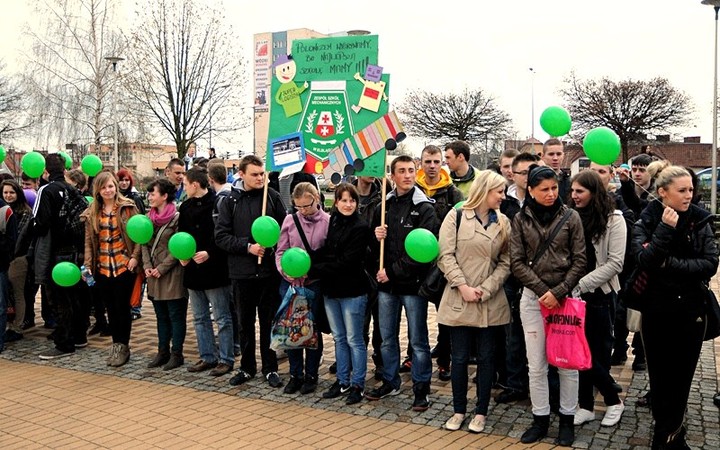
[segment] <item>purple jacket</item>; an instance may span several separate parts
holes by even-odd
[[[299,213],[295,213],[299,220],[311,249],[306,249],[303,243],[293,219],[292,215],[287,215],[282,223],[281,232],[275,255],[275,261],[278,270],[284,278],[287,278],[283,272],[280,261],[285,251],[292,247],[298,247],[306,250],[316,250],[323,246],[327,237],[330,215],[319,209],[316,213],[310,216],[305,216]],[[295,280],[294,284],[304,284],[305,277]]]

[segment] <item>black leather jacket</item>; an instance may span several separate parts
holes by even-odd
[[[709,212],[692,204],[688,211],[681,213],[677,226],[673,228],[661,221],[665,205],[657,201],[651,201],[641,214],[640,219],[634,225],[632,248],[639,269],[647,273],[647,287],[643,297],[643,310],[682,310],[692,313],[702,313],[704,309],[703,285],[716,273],[718,266],[718,247],[710,223],[713,217]]]

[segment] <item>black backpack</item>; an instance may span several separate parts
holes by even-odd
[[[64,201],[58,213],[58,218],[61,225],[61,230],[64,236],[71,238],[73,243],[84,243],[85,225],[80,216],[88,207],[89,203],[79,190],[71,186],[67,186],[63,188],[64,196]]]

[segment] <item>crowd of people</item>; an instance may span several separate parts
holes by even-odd
[[[533,421],[520,440],[531,444],[548,436],[551,411],[559,415],[556,444],[572,446],[576,427],[595,420],[595,388],[607,406],[600,425],[616,426],[626,408],[609,368],[627,361],[626,307],[642,311],[642,329],[632,339],[634,371],[648,370],[651,391],[640,400],[651,407],[655,422],[652,449],[686,449],[684,415],[705,329],[707,283],[719,266],[711,214],[698,206],[693,171],[641,154],[630,160],[629,170],[596,163],[572,177],[563,167],[564,143],[552,138],[543,145],[541,156],[509,150],[500,155],[496,170],[473,168],[468,143],[461,141],[423,148],[418,167],[411,157],[397,155],[390,164],[389,181],[362,176],[337,186],[328,212],[313,176],[272,177],[259,157],[248,155],[239,162],[237,180],[231,184],[223,161],[213,157],[188,169],[186,160],[171,159],[164,175],[147,185],[147,204],[138,193],[130,170],[103,171],[89,181],[80,170],[66,171],[62,155],[47,155],[45,180],[3,180],[0,204],[0,283],[2,303],[0,347],[23,338],[23,330],[35,326],[34,301],[40,287],[43,320],[55,345],[38,356],[47,360],[70,356],[94,334],[113,336],[106,364],[120,368],[130,359],[132,321],[141,317],[139,300],[146,290],[157,320],[157,353],[146,367],[173,370],[183,367],[189,303],[200,357],[186,369],[218,377],[232,373],[229,384],[242,385],[260,374],[269,385],[289,394],[309,395],[317,390],[324,334],[334,342],[336,380],[322,398],[344,398],[348,406],[399,394],[402,372],[410,372],[414,394],[411,410],[429,409],[434,358],[439,379],[452,382],[453,411],[443,428],[454,431],[464,427],[477,434],[486,429],[492,388],[501,388],[496,403],[531,400]],[[580,371],[554,367],[547,362],[543,308],[556,309],[570,296],[586,302],[585,333],[592,357],[591,368]],[[319,334],[316,347],[287,350],[290,372],[287,382],[278,374],[278,354],[270,346],[273,319],[286,293],[300,287],[312,292],[309,303]],[[404,249],[407,235],[420,228],[437,236],[440,251],[436,262],[418,262]],[[281,225],[278,245],[266,248],[253,239],[252,223],[265,214]],[[291,248],[305,249],[311,258],[310,270],[301,277],[286,274],[281,257]],[[61,287],[51,274],[56,263],[69,261],[83,268],[81,283]],[[181,230],[196,239],[196,254],[180,261],[169,250],[170,238]],[[149,217],[154,231],[146,243],[136,243],[128,235],[128,221],[138,213]],[[423,286],[435,264],[447,281],[438,301],[423,294]],[[475,406],[468,417],[468,365],[477,365]],[[401,312],[405,309],[409,348],[400,348]],[[6,325],[6,302],[12,296],[15,319]],[[435,301],[438,323],[428,323],[428,303]],[[370,360],[378,385],[366,389]],[[429,327],[438,326],[437,345],[431,349]],[[610,183],[617,174],[621,186]]]

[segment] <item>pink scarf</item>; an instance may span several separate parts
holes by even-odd
[[[176,207],[174,203],[167,203],[160,214],[156,208],[151,208],[148,215],[152,222],[156,226],[162,226],[170,222],[174,216],[176,211]]]

